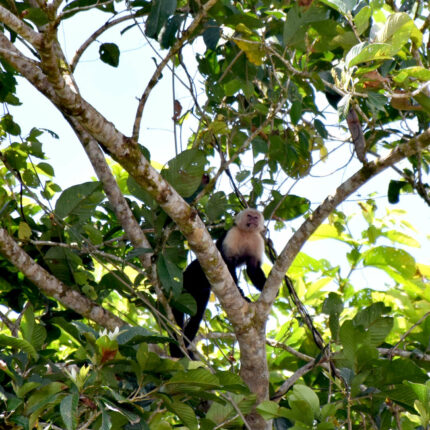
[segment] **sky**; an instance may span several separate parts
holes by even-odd
[[[154,60],[156,56],[138,29],[134,28],[121,35],[120,30],[129,24],[125,24],[103,34],[84,54],[74,74],[82,95],[123,133],[127,135],[131,134],[138,101],[155,68]],[[17,107],[11,107],[10,110],[26,135],[33,126],[53,130],[61,137],[57,140],[51,138],[46,133],[43,138],[44,149],[55,170],[57,183],[64,189],[72,185],[84,182],[95,176],[92,168],[81,146],[67,123],[58,111],[41,95],[24,81],[20,80],[17,93],[24,105]],[[149,148],[153,160],[163,164],[175,155],[173,132],[172,80],[170,72],[164,70],[162,79],[153,90],[146,106],[143,117],[140,142]],[[359,212],[358,200],[376,191],[380,217],[386,210],[403,209],[408,211],[406,218],[417,229],[416,238],[423,244],[420,249],[407,249],[422,263],[430,265],[430,225],[429,220],[430,208],[415,196],[402,195],[400,203],[395,206],[387,204],[386,193],[389,180],[399,178],[393,171],[386,171],[362,188],[338,208],[348,213]],[[351,147],[345,144],[342,149],[336,152],[330,163],[321,163],[311,172],[319,178],[310,178],[293,188],[292,193],[309,198],[314,207],[361,166],[355,161],[340,169],[351,156]],[[100,12],[78,14],[63,24],[59,31],[59,40],[65,50],[67,58],[71,60],[76,50],[94,30],[105,22],[108,16]],[[308,243],[304,251],[317,258],[329,258],[335,265],[339,260],[345,262],[345,248],[336,241]],[[114,68],[100,61],[98,51],[100,42],[115,42],[121,47],[120,67]],[[279,253],[292,231],[300,225],[296,221],[289,224],[288,228],[279,233],[271,231],[271,236]],[[179,84],[175,83],[176,99],[180,100],[184,111],[193,104],[188,92]],[[371,270],[360,281],[365,286],[374,286],[375,276],[381,284],[385,280]],[[196,123],[191,119],[184,124],[183,136],[188,136]],[[358,221],[352,226],[358,235],[364,225]]]

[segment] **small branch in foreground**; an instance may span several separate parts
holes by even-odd
[[[425,313],[420,319],[407,330],[400,339],[391,349],[391,351],[401,351],[397,349],[399,348],[398,347],[406,338],[412,331],[412,330],[418,326],[430,316],[430,312]]]
[[[271,398],[272,401],[279,402],[284,395],[297,381],[299,379],[303,376],[308,373],[312,370],[323,360],[324,360],[324,356],[321,356],[313,360],[297,370],[294,374],[287,379],[275,393]]]
[[[79,292],[68,287],[48,272],[38,264],[24,251],[20,247],[4,228],[0,228],[0,253],[25,275],[31,281],[42,291],[46,294],[53,297],[65,306],[75,311],[85,317],[110,330],[125,325],[124,321],[79,293]]]

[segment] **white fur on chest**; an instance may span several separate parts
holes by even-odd
[[[223,249],[226,257],[230,258],[248,256],[252,256],[259,261],[261,261],[264,249],[264,241],[260,233],[254,231],[250,232],[243,231],[234,226],[227,234],[224,240]]]

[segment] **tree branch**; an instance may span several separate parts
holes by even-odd
[[[158,66],[152,76],[139,102],[135,118],[132,135],[133,140],[138,141],[139,139],[140,128],[143,111],[148,98],[152,90],[157,83],[163,70],[171,58],[178,53],[185,43],[189,40],[190,36],[195,30],[211,8],[212,8],[218,0],[208,0],[204,5],[188,28],[183,32],[181,38],[176,41],[166,56]]]
[[[30,43],[37,48],[41,46],[43,39],[42,35],[38,33],[33,30],[23,21],[17,17],[7,9],[0,5],[0,21],[14,31],[19,35]]]
[[[68,118],[71,125],[83,146],[94,169],[105,191],[113,210],[115,213],[129,240],[135,248],[143,248],[152,249],[150,244],[133,214],[115,179],[97,142],[72,118]],[[165,309],[170,321],[174,324],[174,317],[167,300],[160,287],[155,264],[152,260],[153,253],[144,253],[138,257],[146,271],[150,281],[156,292],[159,301]]]
[[[85,51],[91,44],[93,42],[102,34],[109,29],[122,22],[135,18],[136,14],[131,14],[115,19],[111,21],[108,21],[93,33],[79,48],[76,52],[70,64],[70,68],[73,73],[82,55]]]
[[[430,128],[418,136],[411,139],[406,143],[400,144],[384,157],[369,163],[338,187],[334,194],[326,198],[325,200],[300,227],[289,240],[273,266],[268,278],[266,285],[257,303],[259,315],[267,316],[275,299],[282,280],[291,264],[304,244],[308,239],[325,219],[337,206],[369,180],[387,168],[390,167],[399,161],[430,145]]]
[[[20,247],[4,228],[0,228],[0,253],[16,267],[32,282],[42,291],[49,296],[53,297],[65,306],[75,311],[85,317],[110,330],[123,326],[125,322],[102,307],[82,295],[77,291],[65,285],[39,265],[24,251]]]

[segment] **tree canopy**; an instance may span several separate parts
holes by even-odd
[[[429,1],[407,0],[194,1],[0,0],[0,98],[3,105],[0,129],[0,416],[2,429],[120,429],[219,428],[368,429],[428,429],[430,424],[429,346],[430,328],[429,262],[419,258],[416,249],[428,240],[395,205],[410,193],[429,210],[430,80]],[[252,301],[242,298],[213,241],[234,224],[234,215],[247,206],[262,211],[267,226],[265,271],[268,279],[260,296],[245,288]],[[108,118],[83,89],[103,78],[100,66],[118,71],[126,51],[122,42],[136,37],[145,44],[145,71],[151,70],[150,78],[134,86],[143,90],[129,103],[136,109],[127,132],[117,118]],[[97,177],[62,189],[54,178],[61,166],[46,156],[47,139],[61,139],[54,120],[42,125],[32,118],[17,120],[15,107],[32,103],[31,94],[19,91],[25,81],[35,88],[65,120],[77,138],[62,143],[66,152],[81,145]],[[183,271],[192,258],[198,258],[217,300],[210,305],[194,347],[197,360],[169,358],[169,343],[185,349],[171,309],[193,315],[197,303],[182,288]],[[157,87],[168,81],[172,89],[167,98],[156,100],[169,133],[165,142],[174,156],[164,165],[157,158],[161,142],[145,138],[148,105]],[[360,197],[351,212],[340,206],[365,185],[372,188],[379,173],[386,172],[383,188],[385,214],[374,194]],[[316,172],[322,164],[342,173],[327,190]],[[302,250],[309,241],[321,241],[327,253],[321,259]],[[67,43],[78,31],[84,39],[72,57],[66,53]],[[97,47],[99,60],[77,73],[88,51]],[[364,285],[353,274],[384,273],[384,286],[377,276]],[[130,81],[117,72],[115,91],[130,88]],[[350,227],[357,219],[361,232]],[[244,273],[240,285],[250,283]],[[138,59],[140,51],[126,53]]]

